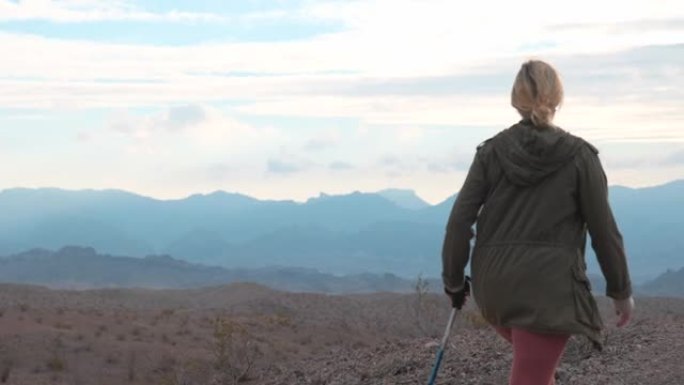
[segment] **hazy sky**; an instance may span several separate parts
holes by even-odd
[[[0,1],[0,187],[120,188],[155,197],[172,198],[220,189],[266,198],[303,200],[323,192],[374,191],[388,187],[413,189],[429,202],[437,202],[458,191],[477,144],[519,120],[508,100],[514,75],[524,59],[541,58],[555,65],[564,79],[567,98],[555,121],[562,127],[593,142],[599,148],[612,185],[644,186],[684,178],[684,3],[680,1],[542,1],[366,0],[362,1],[210,0],[175,1],[75,0]]]

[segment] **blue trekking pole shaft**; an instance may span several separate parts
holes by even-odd
[[[428,385],[434,385],[444,353],[450,334],[457,310],[454,306],[450,314],[448,323],[446,328],[445,333],[441,341],[438,353],[429,379]]]

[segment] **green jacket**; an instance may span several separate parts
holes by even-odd
[[[602,323],[586,274],[584,251],[587,229],[607,284],[606,295],[615,299],[628,298],[631,294],[631,286],[622,239],[608,202],[607,181],[595,148],[587,142],[558,128],[537,128],[529,121],[523,120],[480,145],[448,220],[443,248],[443,280],[446,288],[453,290],[463,287],[464,271],[470,256],[473,223],[477,222],[471,268],[474,298],[486,320],[496,326],[521,328],[537,332],[583,334],[600,346]]]

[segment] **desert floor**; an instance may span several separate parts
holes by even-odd
[[[59,384],[82,385],[138,384],[143,385],[290,384],[425,384],[435,357],[438,342],[448,317],[449,306],[446,297],[432,294],[376,294],[336,296],[316,294],[277,292],[257,285],[243,284],[187,290],[110,289],[106,290],[62,291],[32,286],[0,284],[0,383],[23,385]],[[599,353],[580,337],[571,339],[557,374],[557,384],[638,385],[684,384],[684,299],[638,298],[635,319],[629,327],[616,330],[607,299],[598,298],[607,325],[605,349]],[[438,380],[438,384],[506,384],[511,358],[510,347],[488,327],[470,303],[458,316]]]

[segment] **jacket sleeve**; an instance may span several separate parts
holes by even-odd
[[[597,257],[601,269],[607,283],[606,290],[606,295],[614,299],[625,299],[631,297],[632,291],[622,236],[618,228],[608,201],[608,194],[607,179],[596,151],[588,147],[585,150],[578,168],[578,195],[581,214],[586,223],[591,239],[591,243]]]
[[[442,262],[443,266],[442,275],[444,286],[447,291],[454,292],[461,290],[464,284],[464,271],[469,259],[470,249],[470,242],[474,235],[472,227],[476,220],[481,206],[484,202],[487,192],[487,185],[484,165],[478,151],[473,161],[465,181],[454,204],[448,220],[442,251]]]

